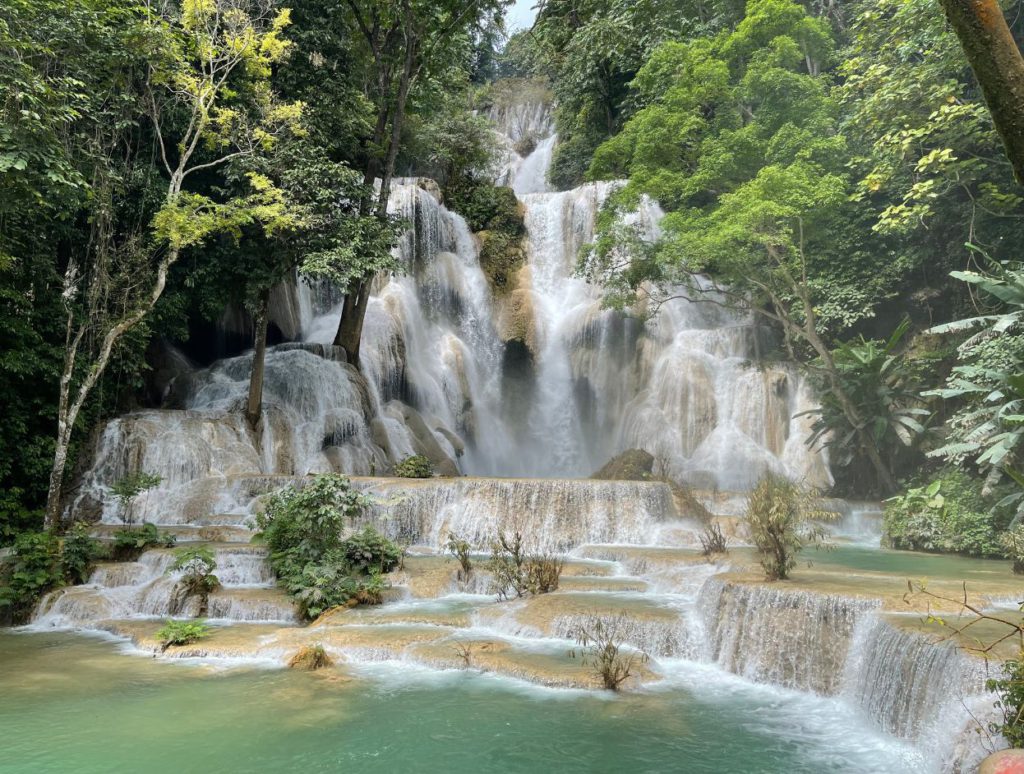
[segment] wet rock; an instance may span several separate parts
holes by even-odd
[[[399,404],[404,422],[412,435],[416,452],[426,457],[430,460],[438,474],[442,476],[460,476],[461,474],[456,463],[445,451],[421,414],[414,409],[403,404]]]

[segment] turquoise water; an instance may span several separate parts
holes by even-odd
[[[915,578],[944,578],[970,580],[1009,579],[1013,578],[1011,563],[1006,560],[978,559],[951,555],[928,554],[919,552],[899,551],[870,547],[839,544],[832,550],[807,550],[800,555],[801,561],[810,561],[816,565],[837,565],[857,570],[884,572]]]
[[[1,634],[0,639],[0,726],[3,742],[0,772],[24,774],[39,772],[146,772],[150,774],[193,772],[465,772],[735,772],[743,774],[794,772],[906,772],[927,770],[912,749],[872,731],[857,715],[837,702],[748,684],[709,667],[679,664],[659,690],[620,696],[538,688],[487,675],[431,671],[391,664],[307,674],[280,670],[241,668],[223,670],[123,655],[113,642],[68,634]]]

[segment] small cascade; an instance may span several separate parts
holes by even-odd
[[[149,550],[136,561],[101,564],[94,570],[87,584],[57,590],[45,596],[33,617],[32,625],[37,628],[65,628],[94,627],[105,621],[183,616],[194,617],[199,613],[199,599],[182,599],[176,587],[180,575],[171,571],[175,552],[167,550]],[[242,545],[214,548],[215,571],[221,586],[209,595],[207,615],[211,618],[238,621],[295,621],[295,612],[292,602],[273,586],[274,578],[264,547]]]
[[[883,530],[882,526],[883,508],[881,503],[839,500],[826,500],[822,502],[824,508],[839,514],[839,520],[829,525],[829,530],[835,537],[856,545],[876,547],[880,545]]]
[[[881,606],[877,601],[736,583],[713,577],[703,586],[698,604],[707,632],[708,658],[726,670],[754,681],[827,695],[837,694],[841,690],[844,667],[855,627],[862,617]]]
[[[991,712],[991,696],[982,696],[986,677],[984,661],[968,657],[950,643],[938,644],[935,637],[900,626],[895,620],[869,615],[857,625],[843,677],[842,697],[861,708],[885,732],[914,742],[947,771],[956,760],[969,772],[985,753],[976,734],[970,732],[967,726],[977,720],[982,722]]]
[[[377,482],[369,484],[366,490],[375,500],[368,518],[396,539],[441,548],[450,532],[469,542],[474,549],[487,549],[500,531],[519,530],[526,538],[528,551],[544,553],[565,553],[584,543],[647,543],[653,539],[660,521],[675,514],[670,487],[659,483],[573,480],[456,479],[415,482]]]

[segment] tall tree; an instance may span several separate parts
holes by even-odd
[[[471,37],[474,31],[495,23],[510,0],[471,0],[467,2],[452,0],[346,0],[351,23],[363,47],[367,64],[364,80],[364,92],[373,106],[372,132],[365,142],[366,155],[363,171],[364,194],[360,202],[360,214],[374,216],[384,222],[387,218],[387,206],[396,160],[401,149],[410,99],[424,82],[450,68],[453,61],[464,60],[467,68],[471,64],[472,46]],[[358,364],[362,332],[374,271],[353,279],[347,288],[335,343],[345,348],[351,361]],[[381,181],[375,196],[372,192],[375,181]]]
[[[94,167],[91,242],[82,259],[70,261],[64,273],[65,353],[60,382],[56,438],[46,506],[46,524],[53,529],[59,525],[63,482],[70,444],[80,413],[123,339],[150,314],[165,289],[169,272],[183,251],[214,233],[261,221],[269,231],[287,223],[289,216],[280,192],[263,176],[249,175],[250,193],[220,198],[187,189],[196,174],[269,148],[282,133],[295,130],[302,106],[279,103],[269,85],[272,66],[283,58],[289,44],[281,37],[289,16],[263,0],[186,0],[180,8],[170,4],[137,5],[125,19],[145,42],[147,68],[133,96],[146,106],[164,178],[163,203],[124,232],[114,228],[116,205],[127,196],[123,172],[131,170],[136,161],[135,137],[119,122],[104,127],[98,152],[104,154],[104,162]]]
[[[1011,33],[998,0],[940,0],[946,15],[957,35],[981,87],[996,127],[1003,142],[1018,182],[1024,186],[1024,58]]]

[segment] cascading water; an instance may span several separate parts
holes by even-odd
[[[670,683],[684,673],[732,691],[756,683],[790,701],[795,693],[816,694],[829,710],[864,723],[863,739],[907,739],[922,748],[942,748],[926,770],[952,767],[975,753],[951,747],[966,722],[963,706],[940,689],[954,683],[961,698],[980,688],[963,659],[941,650],[925,652],[925,638],[892,627],[872,600],[735,581],[721,575],[729,565],[704,562],[691,548],[701,526],[687,520],[667,483],[583,480],[624,448],[645,448],[665,473],[699,488],[715,515],[734,516],[743,510],[743,492],[769,469],[820,487],[831,482],[825,453],[807,448],[812,390],[793,366],[757,363],[765,333],[751,319],[714,303],[716,287],[701,279],[701,302],[677,298],[646,320],[603,308],[601,291],[574,273],[579,252],[593,237],[596,219],[616,183],[591,183],[569,192],[551,192],[545,176],[556,144],[549,113],[534,104],[492,115],[509,149],[503,177],[520,196],[528,231],[527,258],[509,295],[495,297],[480,263],[478,242],[461,216],[446,209],[430,181],[400,180],[393,185],[389,208],[411,225],[397,249],[406,273],[377,279],[367,312],[360,371],[332,344],[341,311],[340,293],[323,283],[293,282],[274,291],[275,318],[293,341],[267,350],[264,420],[252,429],[242,416],[252,355],[240,355],[182,375],[171,386],[166,408],[136,412],[108,423],[71,509],[74,518],[100,518],[108,531],[123,520],[157,522],[180,537],[212,544],[223,588],[210,595],[208,616],[235,622],[292,621],[294,606],[274,584],[264,549],[227,542],[248,539],[259,497],[310,473],[333,470],[361,476],[354,482],[375,501],[361,521],[417,548],[407,563],[438,561],[420,578],[412,568],[397,576],[401,601],[367,613],[347,612],[339,625],[315,632],[336,659],[458,666],[455,646],[477,645],[487,668],[549,685],[590,685],[582,677],[564,678],[557,658],[582,629],[614,628],[625,646],[643,649],[653,660],[648,677]],[[33,618],[36,627],[118,628],[116,624],[196,612],[194,599],[178,610],[170,552],[157,549],[132,562],[102,564],[85,585],[48,594]],[[464,580],[438,557],[451,533],[483,552],[501,530],[521,530],[532,552],[570,554],[561,591],[495,607],[485,564]],[[837,503],[842,538],[877,545],[878,508]],[[371,478],[410,454],[426,454],[447,478],[419,482]],[[139,469],[162,476],[161,486],[124,508],[111,495],[113,482]],[[231,652],[282,659],[294,643],[288,629]],[[645,201],[630,218],[641,234],[656,238],[662,211]]]

